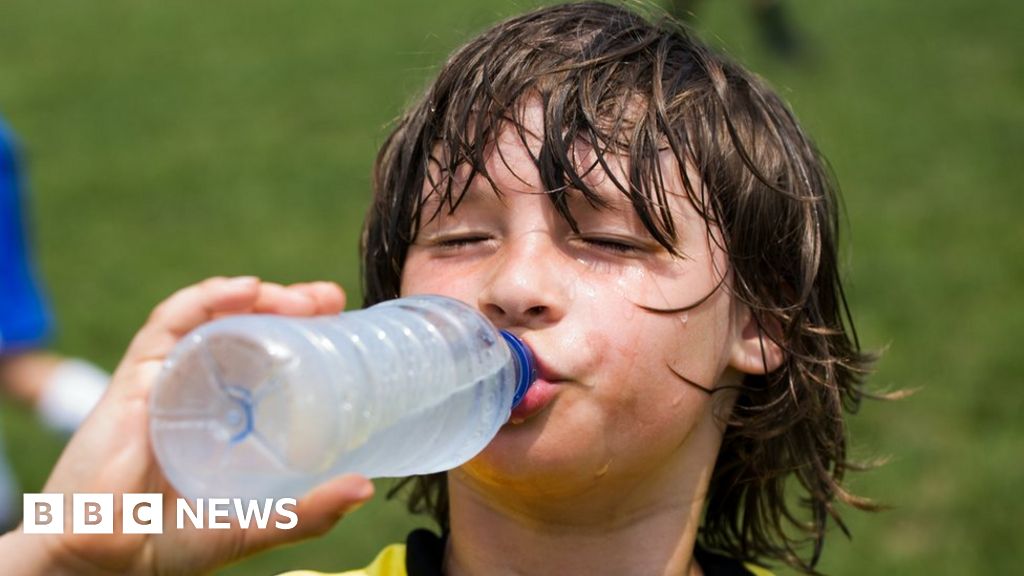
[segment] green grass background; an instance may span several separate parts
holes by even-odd
[[[452,48],[497,19],[536,5],[528,1],[481,0],[356,2],[351,0],[168,2],[149,0],[4,0],[0,7],[0,109],[26,148],[33,195],[31,209],[38,260],[61,325],[55,349],[91,358],[110,370],[152,306],[176,288],[213,274],[256,274],[281,282],[330,278],[348,287],[351,301],[359,302],[357,239],[368,197],[370,164],[390,120],[415,96]],[[970,0],[825,2],[801,0],[787,3],[807,42],[811,58],[797,66],[776,62],[760,46],[745,2],[705,2],[699,17],[701,33],[767,78],[786,96],[833,164],[844,191],[848,218],[844,252],[852,305],[865,345],[886,351],[873,381],[879,389],[919,388],[911,399],[893,403],[868,402],[852,425],[855,454],[892,456],[887,467],[854,477],[854,488],[894,506],[882,515],[851,513],[852,542],[833,531],[822,568],[832,574],[1005,574],[1017,572],[1024,504],[1023,356],[1015,349],[1023,329],[1024,234],[1019,156],[1024,150],[1024,4],[1007,0]],[[363,565],[382,544],[399,540],[414,523],[397,504],[377,499],[317,541],[264,554],[221,571],[225,575],[272,573],[290,568],[339,569]],[[6,405],[1,416],[9,452],[26,491],[38,491],[63,442],[22,412]]]

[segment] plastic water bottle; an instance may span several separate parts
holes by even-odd
[[[360,311],[310,318],[258,315],[231,316],[205,324],[187,335],[169,355],[150,397],[150,431],[152,446],[168,480],[186,497],[272,498],[299,497],[324,480],[343,473],[357,472],[370,477],[393,477],[436,472],[456,467],[481,452],[501,427],[536,376],[531,351],[510,332],[499,331],[471,306],[442,296],[417,296],[388,301]]]

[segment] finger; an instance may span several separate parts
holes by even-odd
[[[218,277],[209,279],[176,292],[156,307],[143,327],[133,340],[126,355],[126,360],[130,359],[160,357],[168,353],[182,336],[202,324],[222,314],[247,310],[255,305],[261,292],[259,279],[255,277],[226,278]]]
[[[294,509],[297,519],[294,527],[287,529],[277,528],[275,523],[271,522],[266,530],[245,531],[248,553],[321,535],[325,533],[347,514],[369,500],[374,495],[374,486],[370,480],[358,474],[348,474],[328,481],[315,488],[297,503]],[[278,515],[277,520],[288,522],[285,517]]]
[[[331,282],[312,282],[308,283],[293,284],[289,287],[293,289],[299,290],[308,295],[316,301],[317,309],[316,314],[337,314],[344,310],[346,300],[344,292],[338,284]]]
[[[303,316],[307,316],[315,314],[317,310],[317,303],[314,297],[301,290],[293,289],[274,283],[262,283],[260,288],[258,297],[253,307],[253,311],[257,313]]]

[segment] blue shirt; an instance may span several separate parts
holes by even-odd
[[[24,218],[23,196],[24,192],[16,143],[12,134],[0,118],[0,353],[36,347],[42,344],[50,334],[52,327],[52,317],[45,299],[42,295],[32,259]]]

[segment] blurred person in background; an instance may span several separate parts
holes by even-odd
[[[86,416],[101,396],[109,380],[109,375],[86,360],[66,357],[47,350],[48,340],[53,331],[53,319],[41,290],[34,267],[25,222],[24,191],[18,153],[12,133],[0,117],[0,389],[5,395],[33,408],[47,427],[69,435]],[[18,504],[16,496],[20,491],[8,464],[0,436],[0,533],[16,524]]]

